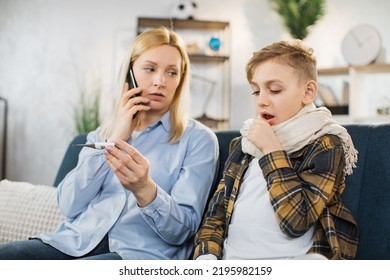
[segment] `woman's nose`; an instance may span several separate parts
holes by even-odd
[[[156,73],[154,77],[154,81],[153,82],[154,86],[161,87],[161,86],[165,86],[165,77],[163,73]]]

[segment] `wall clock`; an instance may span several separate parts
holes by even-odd
[[[374,27],[364,24],[366,25],[360,25],[353,28],[347,33],[343,40],[342,45],[342,53],[348,64],[352,66],[367,65],[374,62],[380,54],[382,46],[381,38],[379,33]]]

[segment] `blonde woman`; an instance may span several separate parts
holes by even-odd
[[[8,244],[0,248],[0,259],[187,259],[192,251],[192,238],[198,229],[208,194],[214,178],[218,153],[217,138],[209,128],[186,116],[185,102],[190,74],[190,64],[183,42],[176,33],[165,28],[158,28],[146,31],[135,38],[121,68],[116,95],[118,99],[111,120],[101,128],[89,133],[87,139],[88,143],[107,141],[115,145],[106,147],[103,151],[85,147],[81,151],[78,164],[64,179],[58,187],[58,201],[60,209],[68,217],[54,232],[41,234],[29,240]],[[129,71],[131,67],[138,86],[131,89]]]

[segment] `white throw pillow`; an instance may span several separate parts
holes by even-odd
[[[57,205],[56,198],[56,188],[52,186],[36,185],[25,182],[14,182],[3,179],[0,183],[0,244],[18,240],[25,240],[32,236],[42,232],[49,232],[54,230],[61,221],[65,220],[65,216],[60,211]]]

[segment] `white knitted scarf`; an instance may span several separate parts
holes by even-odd
[[[321,136],[328,134],[336,135],[341,139],[344,150],[346,163],[344,170],[344,174],[348,175],[352,174],[354,166],[356,168],[357,156],[358,152],[354,147],[352,140],[346,129],[337,123],[332,117],[331,113],[327,108],[323,107],[316,108],[315,104],[310,104],[301,109],[294,117],[280,124],[272,126],[273,129],[283,148],[288,154],[301,149]],[[259,158],[263,156],[262,152],[246,138],[248,130],[253,123],[253,119],[249,119],[244,122],[244,126],[240,131],[243,137],[242,140],[242,151],[255,157]]]

